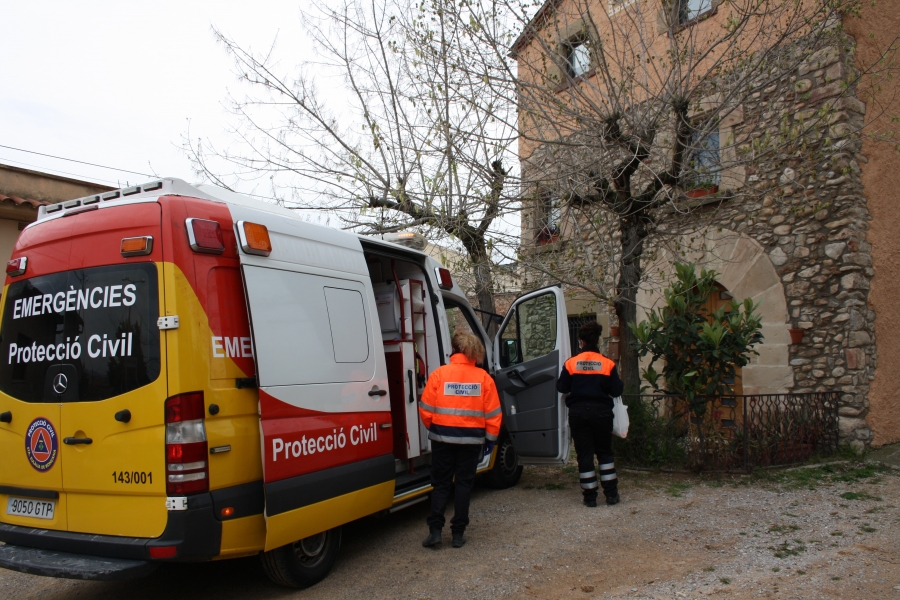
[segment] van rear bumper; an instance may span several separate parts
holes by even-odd
[[[158,565],[152,562],[114,558],[95,557],[33,548],[6,545],[0,547],[0,567],[34,575],[86,580],[119,581],[144,577],[156,569]]]
[[[156,547],[176,547],[172,561],[197,561],[208,560],[220,554],[222,531],[222,524],[215,516],[212,496],[208,493],[188,497],[188,509],[183,511],[169,511],[167,525],[162,535],[157,538],[135,538],[67,532],[18,526],[0,523],[0,540],[10,546],[37,549],[80,556],[86,559],[92,557],[123,559],[130,561],[146,561],[151,559],[150,549]],[[31,558],[39,559],[37,554]]]

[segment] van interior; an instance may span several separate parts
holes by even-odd
[[[393,449],[396,473],[395,497],[403,496],[430,485],[430,442],[418,413],[418,401],[423,393],[427,376],[440,365],[444,342],[440,339],[434,305],[430,299],[433,292],[422,266],[402,258],[366,251],[366,260],[375,295],[381,334],[385,352],[393,426]]]

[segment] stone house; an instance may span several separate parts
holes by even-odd
[[[19,234],[24,227],[37,219],[38,207],[112,190],[113,188],[88,182],[8,165],[0,164],[0,259],[5,263],[10,257]]]
[[[720,300],[751,298],[759,304],[765,340],[753,362],[742,370],[740,385],[744,394],[840,391],[840,439],[858,448],[900,442],[900,336],[891,335],[900,321],[900,272],[896,267],[900,254],[900,213],[895,206],[900,185],[900,154],[891,138],[891,117],[899,112],[897,79],[879,78],[880,96],[866,92],[885,39],[896,44],[900,13],[880,5],[867,5],[841,14],[826,44],[804,46],[801,59],[763,86],[734,90],[719,85],[727,77],[701,85],[685,116],[702,120],[707,103],[720,112],[686,159],[700,172],[707,163],[710,180],[696,183],[699,195],[681,184],[680,195],[655,212],[643,256],[644,279],[637,293],[637,320],[660,301],[660,293],[675,260],[691,260],[719,272]],[[525,185],[522,230],[522,246],[531,257],[553,256],[576,271],[567,281],[573,299],[570,313],[574,316],[592,303],[601,321],[616,320],[579,282],[592,277],[609,291],[615,286],[616,274],[597,257],[606,252],[615,260],[622,258],[622,232],[597,209],[589,216],[572,201],[580,194],[577,182],[561,193],[540,191],[541,181],[575,180],[574,169],[562,175],[549,175],[563,159],[591,171],[604,154],[584,140],[590,136],[563,107],[602,101],[613,94],[603,77],[627,71],[627,63],[605,71],[598,67],[595,48],[615,42],[604,28],[633,14],[618,35],[640,36],[647,56],[673,36],[696,35],[698,39],[728,25],[729,5],[720,1],[684,0],[647,7],[653,0],[547,0],[511,48],[520,68],[520,158]],[[752,155],[756,145],[785,131],[800,131],[799,137],[771,152]],[[539,88],[556,103],[559,123],[533,107]],[[778,50],[795,58],[805,38]],[[646,161],[674,162],[671,151]],[[648,13],[656,16],[656,23],[645,27]]]

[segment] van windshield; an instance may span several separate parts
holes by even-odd
[[[82,269],[36,277],[11,284],[7,291],[0,333],[0,391],[25,402],[72,402],[101,400],[125,393],[153,382],[160,374],[160,338],[156,322],[158,315],[157,267],[152,263],[131,264]]]

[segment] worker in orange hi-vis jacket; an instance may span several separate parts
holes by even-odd
[[[499,398],[492,377],[475,363],[484,361],[485,350],[481,341],[472,333],[458,332],[451,339],[452,354],[448,365],[441,366],[430,374],[418,409],[424,425],[429,431],[428,437],[432,442],[431,513],[427,519],[430,535],[422,542],[425,547],[434,547],[442,542],[442,529],[445,523],[444,512],[455,480],[455,512],[451,522],[452,546],[457,549],[465,544],[464,532],[469,523],[469,502],[478,464],[484,456],[490,452],[499,435],[502,418]]]
[[[613,399],[622,394],[624,385],[612,360],[600,353],[598,345],[603,329],[595,320],[583,325],[578,332],[581,352],[566,361],[557,383],[557,391],[565,394],[570,428],[576,451],[584,505],[590,507],[596,507],[598,494],[598,474],[595,468],[594,457],[595,453],[599,462],[599,485],[603,490],[608,506],[619,503],[618,482],[611,443],[613,423]]]

